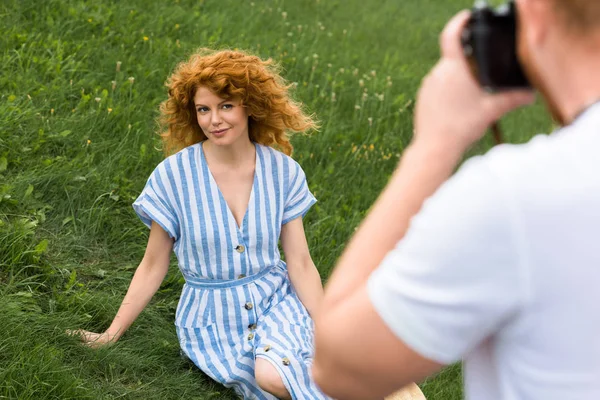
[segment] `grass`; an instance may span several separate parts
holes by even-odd
[[[313,257],[325,280],[344,246],[386,182],[412,135],[411,114],[419,82],[438,57],[437,37],[446,20],[459,9],[471,6],[464,0],[416,0],[367,2],[358,0],[162,1],[4,0],[0,6],[0,56],[4,73],[0,77],[0,327],[0,398],[39,399],[176,399],[234,399],[233,393],[215,384],[180,357],[172,320],[183,280],[174,265],[153,301],[120,342],[109,348],[90,351],[62,333],[68,328],[105,329],[113,318],[144,249],[148,232],[130,208],[153,168],[161,160],[155,122],[158,104],[167,96],[163,83],[175,65],[200,46],[243,48],[281,62],[286,79],[297,84],[295,96],[322,120],[322,130],[311,136],[295,136],[295,158],[300,162],[319,201],[306,218],[306,230]],[[509,117],[504,125],[509,141],[520,142],[551,127],[539,105]],[[428,399],[458,399],[462,397],[459,365],[454,365],[421,385]],[[492,143],[484,140],[472,153],[484,152]]]

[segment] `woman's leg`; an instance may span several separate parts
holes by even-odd
[[[275,367],[268,361],[261,358],[257,358],[255,364],[255,378],[261,389],[283,400],[291,400],[291,397],[284,384],[281,377]]]

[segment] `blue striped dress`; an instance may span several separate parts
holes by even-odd
[[[238,226],[208,167],[201,143],[188,147],[162,161],[152,173],[144,189],[132,206],[147,227],[155,220],[174,240],[174,249],[180,269],[186,281],[177,307],[175,325],[182,350],[199,368],[216,381],[235,390],[244,399],[276,399],[258,387],[254,375],[255,358],[260,357],[270,361],[280,374],[288,391],[294,399],[326,399],[313,382],[309,374],[313,351],[313,322],[292,287],[285,264],[281,259],[278,243],[282,225],[305,214],[316,200],[309,190],[303,170],[293,159],[269,147],[255,144],[256,154],[255,174],[247,209],[242,224]]]

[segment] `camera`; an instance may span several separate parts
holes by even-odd
[[[497,8],[492,8],[484,1],[478,1],[473,7],[471,17],[462,33],[461,42],[463,51],[476,78],[484,89],[491,92],[531,87],[516,54],[516,32],[517,24],[515,3],[511,1]]]

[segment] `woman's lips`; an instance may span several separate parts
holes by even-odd
[[[225,129],[216,130],[211,132],[211,134],[217,137],[220,137],[224,135],[225,133],[229,128],[225,128]]]

